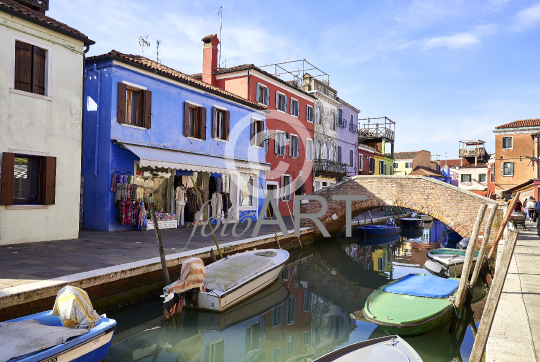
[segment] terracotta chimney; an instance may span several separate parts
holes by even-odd
[[[202,81],[215,86],[216,84],[216,78],[214,74],[217,68],[218,56],[218,47],[219,41],[216,34],[210,34],[212,35],[205,36],[202,40],[204,44],[203,49],[203,62],[202,77]]]

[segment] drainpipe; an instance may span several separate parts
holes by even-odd
[[[82,94],[81,107],[82,105],[81,112],[81,160],[80,164],[81,166],[79,187],[82,183],[83,176],[82,171],[83,160],[84,132],[85,110],[85,63],[86,55],[90,49],[90,45],[85,45],[83,51],[82,74]],[[79,219],[79,231],[82,227]],[[79,203],[79,210],[81,205]],[[81,201],[79,197],[79,202]],[[84,213],[83,216],[84,218]]]
[[[96,130],[95,152],[95,156],[94,174],[97,179],[98,176],[98,163],[99,141],[100,118],[99,104],[100,102],[101,77],[101,73],[98,69],[97,71],[97,66],[95,62],[94,65],[94,71],[97,72],[98,93],[97,96],[97,107]]]

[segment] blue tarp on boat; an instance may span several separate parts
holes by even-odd
[[[402,294],[432,298],[446,298],[454,294],[459,285],[460,280],[447,279],[431,275],[428,276],[412,274],[409,275],[394,283],[388,286],[383,290],[386,292],[396,294]]]

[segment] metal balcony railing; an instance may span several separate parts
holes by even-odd
[[[384,140],[388,141],[393,142],[395,138],[395,123],[386,117],[380,117],[378,118],[368,118],[359,120],[358,131],[358,137],[359,141],[374,140]],[[362,124],[361,121],[366,121],[367,119],[367,123]]]
[[[353,132],[357,132],[358,130],[358,126],[353,123],[349,123],[349,131]]]
[[[343,128],[347,127],[347,120],[343,118],[338,118],[338,126]]]
[[[463,148],[459,149],[459,157],[481,157],[485,156],[486,152],[484,148],[485,147],[478,147],[476,148]]]
[[[345,176],[347,172],[347,164],[335,161],[324,159],[315,159],[313,162],[313,167],[314,173],[326,175],[331,176]]]

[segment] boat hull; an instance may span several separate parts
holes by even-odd
[[[447,248],[442,248],[429,251],[427,257],[432,261],[439,264],[448,271],[449,276],[454,277],[460,277],[463,270],[466,250],[453,249]],[[472,268],[474,268],[478,257],[478,252],[475,253],[472,264]],[[426,269],[432,271],[428,264],[425,264]],[[457,257],[453,256],[457,255]]]
[[[361,226],[357,228],[360,232],[364,232],[369,235],[377,235],[375,236],[388,235],[395,234],[400,232],[400,228],[395,226],[379,225],[368,225],[364,226]]]
[[[87,333],[83,335],[69,340],[65,343],[40,351],[32,353],[23,358],[16,359],[19,362],[38,362],[43,361],[50,362],[67,362],[71,361],[84,362],[95,362],[105,360],[109,352],[112,342],[116,325],[116,321],[105,317],[93,328]],[[34,319],[45,325],[62,326],[59,318],[51,315],[51,311],[47,311],[30,316],[20,318],[6,322],[15,322],[30,319]],[[51,323],[55,319],[59,322]]]
[[[416,218],[401,218],[400,220],[403,228],[418,228],[422,227],[422,223],[423,223],[422,219]]]
[[[222,312],[272,285],[276,280],[283,269],[288,259],[288,252],[281,250],[276,251],[286,253],[286,257],[282,257],[280,262],[259,273],[237,286],[223,292],[209,291],[210,292],[193,291],[190,298],[187,294],[184,303],[184,307],[190,309],[195,309],[216,312]]]
[[[389,334],[396,334],[406,336],[421,335],[429,332],[443,324],[452,316],[454,307],[448,298],[433,298],[416,296],[404,294],[396,294],[385,292],[384,289],[390,285],[399,281],[401,278],[384,285],[373,292],[368,297],[364,305],[363,313],[367,321],[378,325]]]

